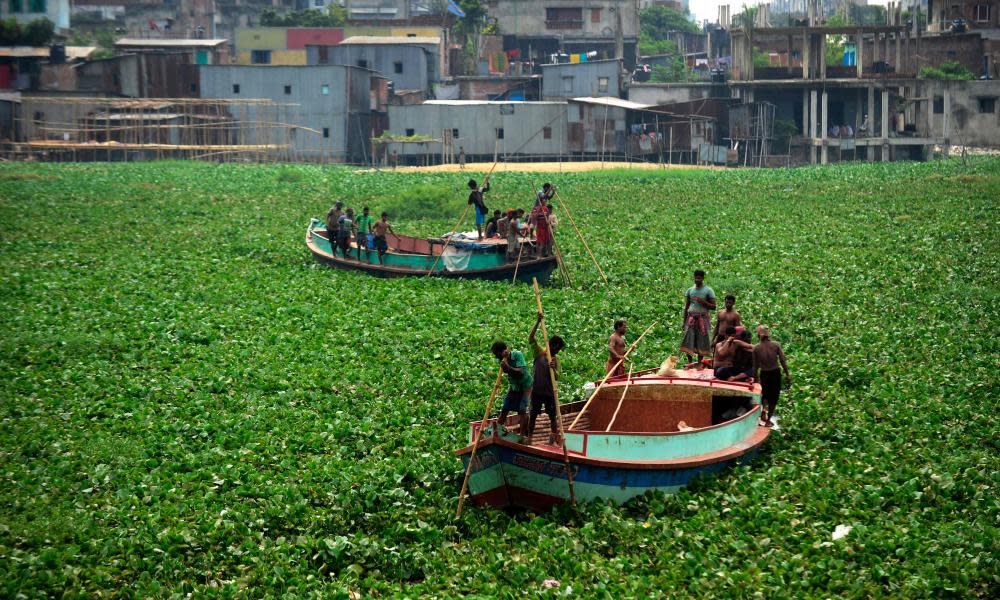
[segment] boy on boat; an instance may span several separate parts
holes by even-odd
[[[339,222],[340,218],[343,214],[343,202],[338,200],[328,212],[326,216],[326,236],[330,244],[332,253],[335,254],[337,247],[337,236],[339,228]]]
[[[737,327],[729,326],[726,331],[724,339],[715,345],[713,358],[714,378],[721,380],[728,381],[742,371],[736,366],[738,351],[751,352],[754,347],[737,336]]]
[[[537,341],[536,333],[543,319],[543,314],[539,312],[537,316],[536,322],[529,335],[529,343],[531,347],[534,360],[533,367],[533,385],[531,393],[529,422],[526,435],[527,443],[531,445],[537,417],[543,409],[549,417],[551,430],[548,441],[549,445],[555,443],[559,430],[557,423],[555,403],[555,393],[549,371],[549,359],[544,346]],[[554,335],[550,337],[548,345],[552,355],[551,363],[554,376],[557,381],[560,375],[560,363],[557,354],[566,346],[561,337]]]
[[[358,260],[360,260],[362,248],[365,249],[366,258],[369,254],[370,250],[368,243],[368,236],[372,231],[371,227],[373,220],[369,213],[369,206],[364,206],[362,215],[356,219],[356,238],[358,249]]]
[[[346,209],[346,214],[342,215],[339,220],[338,243],[343,253],[345,259],[349,258],[350,242],[352,236],[356,237],[356,228],[354,222],[354,212],[352,207]]]
[[[624,319],[615,320],[614,326],[614,330],[609,339],[608,345],[609,351],[609,357],[606,364],[606,374],[609,378],[625,375],[624,357],[626,349],[626,341],[624,336],[627,330],[627,321]]]
[[[387,232],[395,233],[387,220],[388,216],[387,212],[382,212],[381,219],[372,224],[372,231],[374,235],[374,246],[378,253],[379,264],[383,264],[383,257],[388,249],[386,237]]]
[[[507,227],[507,256],[508,260],[513,261],[517,259],[520,253],[519,248],[520,243],[519,238],[522,232],[522,224],[520,219],[524,213],[524,209],[516,209],[510,218]]]
[[[508,348],[504,341],[496,341],[491,348],[491,352],[500,362],[500,368],[508,377],[508,390],[501,408],[498,421],[500,425],[505,426],[508,415],[512,410],[518,414],[518,422],[521,426],[521,431],[523,435],[526,422],[526,415],[533,381],[531,373],[528,369],[525,358],[522,352]]]
[[[770,340],[770,329],[765,325],[759,325],[757,330],[759,342],[753,349],[753,369],[754,377],[760,384],[762,388],[762,407],[764,411],[762,418],[767,427],[772,427],[775,408],[779,398],[782,382],[780,370],[784,371],[786,384],[790,384],[792,380],[780,343]]]
[[[724,310],[717,312],[715,328],[713,332],[713,344],[717,344],[726,338],[726,333],[729,327],[737,327],[741,326],[741,314],[734,309],[736,299],[733,294],[729,294],[725,297]]]
[[[499,233],[499,223],[501,220],[501,210],[494,210],[493,215],[490,219],[486,221],[486,237],[489,238],[498,237]]]
[[[694,271],[694,284],[685,294],[684,320],[683,324],[684,336],[679,351],[687,355],[688,363],[692,363],[692,355],[696,356],[699,361],[704,357],[710,356],[712,352],[710,332],[711,326],[710,311],[716,309],[716,297],[712,288],[704,284],[705,272],[700,269]]]
[[[475,222],[479,240],[483,239],[483,228],[488,210],[485,204],[483,195],[490,190],[488,178],[484,183],[484,186],[480,188],[474,179],[470,179],[468,183],[470,190],[468,201],[468,205],[474,205],[475,209]]]

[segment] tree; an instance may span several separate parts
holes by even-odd
[[[22,45],[39,47],[48,45],[52,40],[55,30],[55,24],[47,18],[40,18],[30,22],[24,27],[22,35]]]
[[[13,17],[8,18],[0,21],[0,45],[9,46],[19,45],[19,41],[21,37],[21,28],[20,23]]]
[[[921,68],[919,74],[919,78],[943,80],[972,80],[976,79],[975,74],[959,62],[955,61],[946,61],[937,68],[926,66]]]
[[[326,12],[314,9],[290,11],[278,14],[274,9],[265,9],[261,12],[260,21],[261,26],[276,27],[340,27],[344,25],[346,18],[346,11],[341,7],[331,3]]]
[[[670,32],[700,33],[700,28],[690,20],[687,15],[679,11],[661,5],[652,5],[640,11],[640,37],[644,36],[649,40],[662,40],[668,38]]]

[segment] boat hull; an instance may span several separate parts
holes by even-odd
[[[488,441],[481,442],[469,480],[469,495],[477,504],[501,508],[518,507],[536,511],[546,510],[570,500],[565,464],[559,452],[543,457],[512,446]],[[752,460],[759,451],[760,443],[747,447],[745,451],[729,458],[697,465],[638,469],[622,465],[599,465],[582,463],[570,458],[575,498],[578,503],[609,499],[620,505],[651,490],[671,494],[686,486],[696,477],[715,475],[726,469]],[[468,468],[469,455],[462,455],[463,466]]]
[[[389,278],[402,277],[420,277],[429,275],[436,277],[462,279],[476,279],[492,281],[512,281],[515,277],[518,282],[531,283],[535,278],[541,283],[546,283],[557,266],[557,260],[554,256],[537,259],[521,260],[519,264],[506,263],[486,268],[476,268],[452,271],[445,268],[444,261],[425,260],[436,268],[432,272],[430,267],[418,268],[384,265],[364,260],[347,259],[332,253],[326,240],[314,238],[311,228],[306,235],[306,244],[315,259],[323,265],[344,270],[359,271],[373,276]],[[366,256],[371,260],[375,260],[376,252],[371,250]]]

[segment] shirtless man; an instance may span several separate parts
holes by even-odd
[[[734,309],[736,299],[734,295],[730,294],[725,297],[724,310],[718,312],[715,327],[713,333],[713,344],[717,344],[725,339],[727,331],[729,327],[739,327],[741,324],[741,314]]]
[[[609,356],[606,366],[606,373],[611,377],[625,375],[624,357],[626,349],[626,341],[624,336],[627,330],[627,323],[625,319],[620,319],[614,322],[614,331],[610,337],[608,342]]]
[[[775,408],[779,397],[782,383],[781,370],[784,371],[786,384],[790,384],[792,379],[780,344],[771,340],[769,327],[760,324],[757,329],[759,342],[753,349],[753,367],[754,379],[759,382],[762,388],[762,401],[764,412],[762,418],[767,427],[772,427]]]
[[[379,264],[383,264],[383,257],[388,248],[386,237],[387,232],[395,233],[387,220],[388,215],[387,212],[382,212],[380,220],[374,222],[371,226],[374,237],[374,246],[378,253]]]

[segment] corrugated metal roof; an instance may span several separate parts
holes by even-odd
[[[352,36],[343,40],[340,45],[408,45],[419,44],[423,45],[440,43],[440,37],[430,37],[384,36]]]
[[[203,47],[213,47],[225,44],[229,41],[226,39],[153,39],[131,38],[122,38],[115,43],[115,47],[137,47],[160,48],[180,48]]]
[[[50,55],[50,47],[16,46],[7,46],[5,47],[0,47],[0,57],[21,58],[48,58]],[[92,46],[66,46],[66,55],[68,59],[87,59],[97,48]]]
[[[443,105],[460,106],[483,105],[565,105],[565,102],[555,101],[495,101],[475,100],[427,100],[422,104],[431,105]]]
[[[653,105],[637,103],[613,97],[580,97],[574,98],[570,101],[603,106],[611,106],[634,110],[646,109]]]

